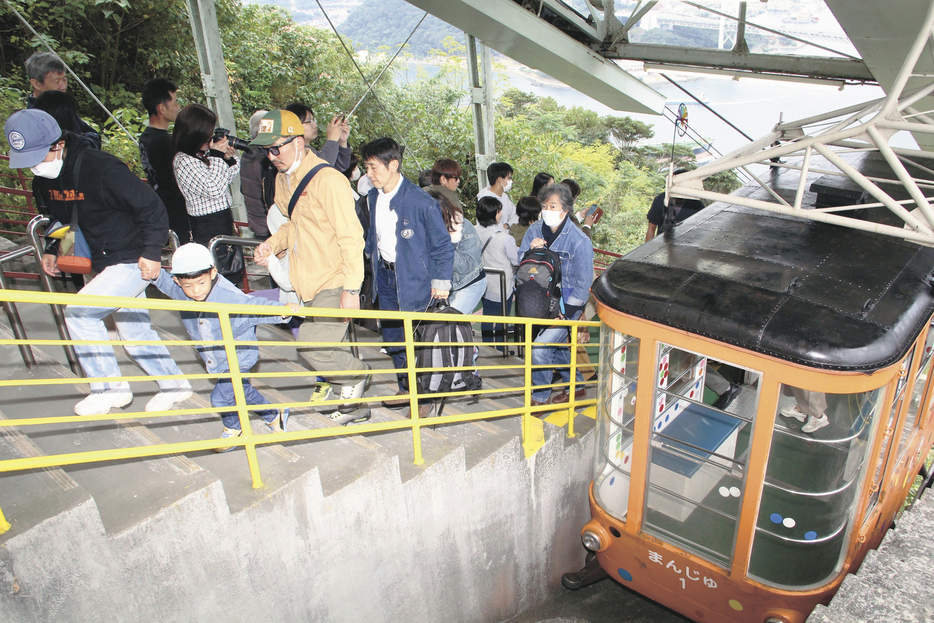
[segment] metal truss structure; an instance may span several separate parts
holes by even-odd
[[[887,96],[870,102],[791,122],[777,124],[771,133],[738,150],[695,170],[677,175],[670,175],[665,196],[683,197],[726,202],[884,234],[934,247],[934,209],[931,204],[934,193],[934,170],[918,159],[934,158],[934,151],[896,148],[888,143],[897,132],[912,132],[923,145],[925,136],[934,136],[934,110],[924,110],[925,99],[934,93],[934,74],[918,70],[919,65],[931,65],[931,48],[928,44],[934,42],[934,3],[932,3],[921,28]],[[807,208],[802,204],[810,173],[847,177],[876,202],[823,208]],[[751,175],[767,193],[768,200],[704,191],[702,182],[711,175],[740,168]],[[757,164],[799,171],[797,191],[791,202],[750,172],[749,167]],[[898,179],[885,179],[864,175],[845,159],[846,154],[879,153]],[[853,210],[885,207],[905,223],[904,227],[871,222],[853,217]],[[906,189],[911,199],[896,200],[881,187],[886,184],[898,184]],[[824,158],[820,165],[814,162],[816,155]],[[779,158],[787,158],[790,162],[780,162]]]

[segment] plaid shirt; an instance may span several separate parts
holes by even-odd
[[[179,151],[175,156],[173,162],[175,175],[179,188],[185,199],[188,214],[192,216],[203,216],[224,210],[232,206],[232,198],[229,186],[233,178],[240,172],[240,162],[230,165],[221,158],[212,156],[208,158],[209,165],[199,159]]]

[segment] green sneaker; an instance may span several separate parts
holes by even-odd
[[[331,395],[331,384],[327,382],[316,382],[314,390],[309,399],[309,402],[314,403],[322,402],[330,399]]]

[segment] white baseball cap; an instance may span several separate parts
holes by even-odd
[[[215,260],[208,248],[200,244],[194,243],[188,243],[178,248],[173,254],[172,261],[171,274],[176,275],[182,275],[196,273],[211,268],[215,267]]]

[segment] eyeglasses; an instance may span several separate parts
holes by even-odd
[[[262,147],[260,148],[263,153],[268,157],[270,155],[276,156],[280,155],[280,149],[297,138],[297,136],[292,136],[281,144],[276,146]]]
[[[454,180],[458,180],[458,181],[462,178],[458,175],[444,175],[444,177],[446,177],[449,179]]]

